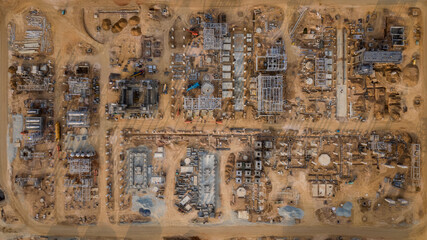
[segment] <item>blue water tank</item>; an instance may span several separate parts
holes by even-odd
[[[142,216],[147,217],[151,215],[151,211],[148,209],[141,208],[140,207],[139,212]]]

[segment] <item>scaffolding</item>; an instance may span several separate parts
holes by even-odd
[[[148,188],[151,177],[151,171],[149,155],[149,151],[144,147],[140,147],[136,148],[128,149],[127,154],[128,167],[127,178],[127,186],[128,190],[134,189],[139,190]]]
[[[39,15],[39,12],[33,11],[26,17],[27,25],[31,27],[31,29],[25,31],[25,36],[23,41],[15,41],[14,46],[15,50],[22,54],[45,53],[49,54],[53,51],[53,47],[51,46],[50,31],[51,27],[49,23],[44,16]]]
[[[69,169],[69,173],[72,174],[86,175],[90,175],[91,169],[91,160],[86,158],[83,159],[71,158],[69,160],[68,158]]]
[[[215,155],[211,154],[203,154],[199,160],[199,164],[200,168],[198,174],[198,193],[199,191],[198,206],[201,208],[206,208],[210,205],[216,205],[216,196],[215,192],[217,191],[216,186],[216,181],[215,183],[216,178],[217,162]]]
[[[80,96],[85,97],[90,95],[90,83],[88,78],[75,78],[71,77],[68,79],[69,91],[69,95],[74,96]]]
[[[361,62],[365,64],[374,63],[388,64],[386,63],[394,64],[398,64],[402,62],[403,56],[402,51],[363,51],[362,53],[358,55],[355,59],[356,63],[357,63]]]
[[[420,148],[420,144],[412,144],[411,147],[412,147],[411,150],[412,153],[411,158],[411,174],[412,184],[416,187],[420,187],[421,179],[421,170],[420,155],[421,153]]]
[[[234,43],[234,91],[235,101],[234,110],[237,111],[243,111],[244,107],[244,51],[243,53],[244,47],[244,34],[235,34]]]
[[[278,71],[286,71],[287,67],[287,57],[285,53],[284,48],[283,46],[279,45],[280,46],[275,46],[269,49],[267,52],[265,56],[257,56],[256,59],[256,71],[265,71],[269,72]],[[258,63],[262,62],[262,64]]]
[[[108,106],[108,113],[114,115],[131,115],[146,114],[150,116],[154,113],[158,106],[159,99],[158,88],[159,83],[155,80],[116,80],[115,83],[114,89],[118,89],[120,93],[119,101],[115,103],[110,103]]]
[[[347,46],[347,31],[342,28],[337,30],[337,49],[336,72],[336,86],[337,84],[336,93],[336,115],[337,119],[342,120],[346,119],[348,110],[347,101],[347,62],[346,58]]]
[[[316,58],[315,61],[315,85],[318,87],[328,87],[326,73],[327,75],[326,68],[326,63],[325,58]]]
[[[74,196],[74,200],[77,202],[81,202],[85,203],[89,201],[90,201],[91,195],[91,188],[93,184],[93,180],[90,178],[84,178],[86,179],[81,179],[81,183],[75,183],[73,179],[65,179],[64,184],[65,187],[69,188],[69,187],[73,188]]]
[[[222,48],[223,38],[228,32],[227,24],[225,23],[205,23],[204,29],[203,32],[203,37],[204,39],[203,46],[205,50],[221,50]]]
[[[272,76],[258,75],[258,82],[258,112],[261,113],[266,113],[283,112],[283,75],[278,75]]]
[[[40,84],[34,85],[36,84],[30,84],[28,85],[18,85],[17,88],[20,91],[46,91],[48,90],[48,86],[45,84]]]
[[[187,110],[208,110],[221,109],[221,98],[207,97],[200,97],[196,98],[184,97],[184,109]]]

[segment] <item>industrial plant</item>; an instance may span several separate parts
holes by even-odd
[[[113,0],[99,1],[6,0],[0,3],[0,37],[2,77],[2,146],[0,190],[1,239],[349,239],[426,239],[425,163],[427,106],[424,100],[427,90],[424,30],[426,4],[422,1],[311,1],[164,1]]]

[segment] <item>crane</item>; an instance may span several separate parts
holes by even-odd
[[[197,82],[191,86],[186,90],[187,92],[200,86],[199,82]]]

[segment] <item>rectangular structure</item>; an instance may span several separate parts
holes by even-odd
[[[420,187],[421,181],[421,153],[420,144],[412,144],[411,147],[411,174],[412,184],[416,187]]]
[[[203,46],[205,50],[221,50],[223,45],[223,38],[228,32],[227,24],[225,23],[205,23],[204,29],[203,32]]]
[[[128,180],[127,184],[128,190],[134,189],[138,190],[147,188],[149,185],[151,172],[150,170],[149,163],[148,150],[143,147],[137,147],[139,148],[134,148],[127,150],[128,172]]]
[[[403,56],[401,51],[364,51],[362,55],[362,62],[365,63],[389,63],[398,64],[402,62],[402,60]]]
[[[69,169],[69,173],[72,174],[89,174],[91,170],[91,160],[87,158],[81,158],[83,159],[75,158],[70,158],[69,160],[68,158]]]
[[[347,65],[346,56],[346,33],[344,29],[338,29],[337,32],[337,77],[336,82],[337,86],[336,91],[337,101],[336,103],[337,111],[336,115],[338,120],[342,120],[346,119],[347,115],[347,89],[346,80],[347,68],[346,63]]]
[[[68,80],[69,90],[69,95],[76,96],[81,96],[85,97],[89,95],[90,95],[90,83],[88,78],[71,78],[71,76]]]
[[[287,57],[285,53],[284,47],[280,46],[275,46],[268,50],[266,56],[257,56],[256,59],[256,71],[265,71],[269,72],[274,71],[286,71],[287,67]]]
[[[234,95],[235,99],[234,108],[235,111],[243,111],[244,107],[243,94],[244,96],[244,51],[243,53],[244,47],[244,41],[243,43],[244,35],[242,34],[235,34],[234,45],[234,84]]]
[[[123,115],[126,117],[133,115],[138,115],[145,114],[151,116],[158,106],[159,100],[159,95],[158,90],[159,84],[157,80],[116,80],[115,83],[114,89],[120,89],[120,95],[118,103],[110,103],[108,106],[108,113],[114,115]]]
[[[272,113],[277,112],[283,112],[283,75],[270,76],[260,75],[258,77],[257,92],[258,90],[258,112],[264,114]]]
[[[26,117],[25,120],[25,130],[30,131],[42,131],[43,127],[43,121],[42,117]]]
[[[89,115],[87,111],[71,111],[67,112],[67,126],[70,127],[88,127],[90,122]]]
[[[202,97],[194,98],[185,97],[184,100],[184,109],[187,110],[208,110],[221,109],[221,98],[206,97]]]
[[[215,205],[216,203],[215,193],[216,189],[216,167],[217,167],[215,155],[211,154],[207,154],[202,156],[201,155],[200,163],[199,176],[198,174],[199,183],[198,187],[199,191],[198,207],[203,208],[207,207],[210,205]]]

